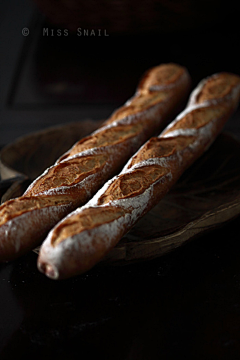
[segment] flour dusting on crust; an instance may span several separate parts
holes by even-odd
[[[168,156],[156,157],[152,157],[143,160],[131,166],[133,157],[126,164],[120,174],[109,180],[95,195],[87,204],[77,209],[60,222],[49,234],[42,246],[40,253],[39,268],[45,263],[52,265],[60,272],[67,272],[66,263],[71,258],[76,262],[77,266],[81,267],[81,263],[96,255],[99,244],[105,249],[105,253],[120,240],[121,236],[128,231],[149,208],[149,204],[153,203],[154,191],[155,187],[161,184],[166,188],[171,186],[178,178],[186,167],[185,158],[190,158],[189,162],[202,154],[210,145],[218,133],[222,125],[222,118],[233,108],[235,103],[239,102],[240,83],[232,89],[232,91],[225,98],[208,100],[201,103],[197,103],[198,96],[204,88],[209,79],[215,79],[219,76],[216,74],[202,81],[201,81],[197,88],[193,91],[186,108],[159,136],[159,139],[177,139],[179,136],[184,137],[191,137],[190,143],[186,142],[186,146],[182,150],[177,150],[172,154]],[[124,174],[134,174],[137,169],[151,168],[153,166],[166,169],[163,176],[154,181],[140,194],[111,200],[105,203],[99,205],[99,200],[112,185]],[[86,210],[89,217],[90,212],[89,209],[94,208],[104,209],[108,207],[122,209],[122,216],[85,230],[83,229],[78,233],[71,234],[61,241],[52,243],[53,236],[58,227],[64,228],[64,226],[68,227],[68,220],[73,216],[79,214],[84,214]],[[197,108],[216,106],[226,100],[228,101],[226,114],[222,114],[218,116],[213,115],[209,122],[198,128],[180,128],[171,131],[171,128],[177,123],[181,124],[181,121],[187,113],[193,113]],[[142,152],[145,145],[142,145],[138,152]],[[77,268],[72,271],[77,271]]]

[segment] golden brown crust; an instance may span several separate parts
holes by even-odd
[[[68,186],[72,186],[79,183],[83,179],[95,173],[101,169],[106,163],[108,159],[107,155],[103,154],[96,154],[94,157],[90,156],[85,156],[81,157],[81,161],[77,161],[79,160],[74,158],[65,163],[63,162],[49,169],[48,172],[37,180],[32,188],[26,193],[28,196],[32,195],[36,195],[42,193],[51,189],[59,188],[61,186],[67,187]]]
[[[109,128],[102,132],[98,132],[81,140],[77,143],[75,145],[69,152],[61,157],[58,161],[58,163],[68,158],[87,150],[95,148],[100,148],[110,145],[116,145],[138,135],[143,130],[145,123],[137,123],[133,125],[120,125],[113,128]]]
[[[107,125],[123,117],[126,117],[130,115],[136,114],[137,112],[147,110],[151,106],[152,106],[160,101],[161,102],[165,101],[169,96],[172,90],[172,87],[174,87],[181,77],[185,76],[185,69],[174,63],[160,65],[148,70],[144,75],[138,86],[137,91],[134,97],[128,102],[123,106],[115,111],[110,118],[106,122]]]
[[[155,157],[163,158],[167,158],[174,155],[177,151],[181,151],[187,146],[194,142],[195,138],[192,136],[178,136],[177,140],[174,138],[169,138],[163,139],[165,138],[154,137],[149,140],[140,151],[137,152],[131,159],[128,164],[128,168],[134,167],[134,165],[150,158],[157,158]]]
[[[178,78],[183,74],[184,70],[183,68],[179,69],[179,66],[173,63],[168,63],[170,64],[163,64],[160,69],[160,67],[155,67],[147,71],[140,82],[138,87],[140,91],[154,91],[159,84],[162,84],[162,86],[167,86],[174,85]]]
[[[180,104],[186,100],[190,86],[190,78],[186,69],[176,64],[163,64],[148,71],[141,80],[134,96],[125,104],[113,113],[111,117],[96,131],[78,142],[67,152],[61,156],[53,166],[48,169],[31,184],[22,197],[7,202],[0,207],[0,261],[11,260],[11,252],[8,248],[8,243],[16,241],[19,245],[14,248],[20,255],[24,250],[24,246],[28,249],[31,243],[34,247],[37,242],[37,232],[34,240],[31,227],[37,219],[39,234],[49,230],[49,224],[53,225],[53,221],[58,221],[75,208],[86,203],[99,188],[110,178],[120,171],[126,162],[143,143],[158,130],[164,126],[169,119],[177,110]],[[11,231],[13,224],[16,229],[21,227],[21,235],[19,234],[18,239],[14,239]],[[47,220],[47,213],[52,214],[51,222]],[[26,225],[23,230],[23,214]]]
[[[233,74],[225,73],[224,72],[219,74],[215,77],[214,76],[210,79],[208,79],[208,81],[206,85],[203,90],[199,94],[195,102],[199,104],[205,101],[210,101],[214,99],[216,99],[220,100],[225,98],[227,102],[227,98],[229,94],[230,95],[233,88],[235,88],[239,83],[239,78],[237,75]]]
[[[215,117],[217,118],[223,114],[225,109],[224,106],[222,106],[216,105],[215,107],[213,104],[211,109],[205,107],[199,108],[197,108],[192,111],[188,113],[182,118],[181,122],[176,122],[176,124],[172,126],[170,130],[165,133],[166,134],[167,132],[179,129],[197,129],[204,126]]]
[[[52,229],[42,246],[38,260],[38,269],[53,279],[66,278],[86,271],[99,261],[110,251],[127,231],[147,212],[158,203],[163,196],[167,193],[186,169],[200,156],[207,150],[235,109],[240,97],[240,78],[231,74],[223,73],[209,78],[193,92],[187,107],[158,137],[152,138],[143,145],[139,150],[128,162],[120,174],[112,179],[84,206],[76,210]]]
[[[8,202],[2,204],[1,209],[0,226],[16,217],[25,213],[45,207],[67,205],[69,204],[69,200],[67,196],[60,196],[52,197],[45,196],[37,197],[21,197],[13,200],[9,200]],[[24,209],[22,204],[22,203],[24,203]]]
[[[64,225],[63,227],[59,226],[58,230],[54,234],[52,241],[52,245],[55,246],[67,237],[70,231],[73,234],[77,232],[79,233],[82,231],[90,230],[94,227],[101,225],[104,222],[110,222],[116,220],[125,214],[122,208],[111,207],[103,208],[95,208],[86,210],[83,214],[77,214],[66,220],[68,225],[67,228]]]
[[[105,192],[99,199],[97,205],[103,205],[115,200],[122,199],[128,199],[126,198],[137,196],[141,194],[154,182],[155,182],[162,177],[166,175],[167,170],[159,166],[152,166],[150,167],[143,167],[140,169],[138,169],[131,173],[126,173],[119,176],[114,183],[110,185],[108,189]]]

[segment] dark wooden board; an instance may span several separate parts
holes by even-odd
[[[207,152],[180,178],[178,182],[158,205],[140,220],[137,224],[104,259],[102,263],[121,264],[127,264],[131,262],[144,260],[160,256],[182,245],[191,239],[222,225],[240,214],[240,142],[230,134],[222,133]],[[3,148],[0,154],[1,164],[1,176],[6,179],[11,175],[13,183],[3,197],[2,201],[21,195],[26,184],[42,173],[44,169],[54,163],[57,158],[80,138],[92,132],[102,122],[86,121],[58,126],[26,136]],[[16,182],[13,181],[16,175]]]

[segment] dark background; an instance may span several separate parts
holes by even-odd
[[[223,227],[201,237],[163,258],[121,268],[97,268],[80,277],[57,283],[47,279],[36,270],[36,255],[32,253],[12,263],[0,265],[0,359],[66,359],[90,358],[117,359],[177,359],[182,357],[192,359],[240,359],[240,353],[240,234],[238,217]],[[191,75],[194,86],[204,77],[219,71],[229,71],[240,74],[239,40],[239,15],[235,6],[231,2],[203,1],[176,1],[142,2],[90,2],[68,10],[61,3],[52,0],[53,8],[49,8],[49,1],[9,1],[0,3],[1,38],[0,77],[0,102],[1,110],[0,146],[8,144],[18,137],[50,126],[88,118],[102,119],[107,117],[134,93],[139,78],[146,69],[164,62],[176,62],[187,67]],[[226,131],[240,138],[240,115],[239,109],[226,126]],[[102,29],[102,36],[76,36],[77,26],[87,29]],[[68,36],[56,36],[58,29],[69,29]],[[43,27],[53,32],[54,36],[43,36]],[[22,28],[29,28],[29,36],[22,36]]]
[[[63,2],[42,0],[30,1],[10,1],[1,3],[0,19],[1,23],[0,92],[1,120],[0,144],[12,142],[17,137],[49,126],[88,118],[101,119],[109,116],[113,110],[133,95],[140,77],[146,69],[164,62],[176,62],[187,67],[192,77],[193,86],[204,77],[219,71],[240,72],[239,54],[238,50],[239,40],[239,23],[237,7],[230,2],[221,4],[217,0],[203,1],[155,1],[145,2],[111,1],[90,1],[88,6],[79,0],[74,1],[80,5],[67,12]],[[102,29],[101,36],[77,36],[78,28],[92,30]],[[29,28],[29,36],[23,36],[21,31],[25,28]],[[48,36],[43,35],[43,28],[48,29]],[[68,31],[68,36],[64,36],[64,30]],[[58,36],[58,29],[62,36]]]

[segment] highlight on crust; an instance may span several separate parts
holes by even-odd
[[[0,219],[2,215],[0,230],[0,261],[9,261],[40,245],[42,238],[42,233],[46,235],[53,226],[75,209],[86,204],[97,191],[110,179],[120,171],[126,162],[139,148],[147,140],[166,125],[186,100],[190,90],[191,78],[186,68],[177,64],[172,63],[158,65],[150,69],[142,76],[134,94],[127,102],[113,112],[107,120],[96,130],[88,136],[80,140],[75,144],[37,178],[32,183],[21,197],[11,200],[0,207]]]
[[[176,182],[185,170],[207,150],[237,107],[240,97],[240,78],[234,74],[220,73],[206,79],[193,91],[185,110],[176,117],[159,136],[148,140],[126,164],[120,174],[115,176],[104,185],[87,204],[70,214],[52,229],[42,245],[38,259],[38,269],[50,277],[49,272],[45,270],[47,266],[57,269],[58,279],[67,278],[87,271],[103,258],[120,240],[123,235],[132,228],[142,216],[160,201]]]

